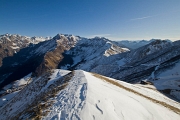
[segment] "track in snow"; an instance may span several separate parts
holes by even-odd
[[[54,105],[50,108],[50,112],[46,118],[43,119],[45,120],[60,120],[71,119],[75,119],[80,120],[80,116],[79,111],[81,111],[82,110],[85,103],[86,97],[87,86],[87,82],[84,75],[82,71],[76,71],[75,74],[76,75],[72,78],[67,87],[58,94],[56,98],[55,96],[55,101],[56,101]]]

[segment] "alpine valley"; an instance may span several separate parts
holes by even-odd
[[[144,40],[140,41],[112,41],[103,37],[87,38],[65,34],[58,34],[53,37],[30,37],[18,35],[5,34],[0,36],[0,120],[25,120],[29,119],[36,120],[118,120],[180,120],[180,40],[175,41],[155,39],[148,41]]]

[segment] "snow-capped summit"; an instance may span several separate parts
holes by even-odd
[[[30,43],[35,44],[39,44],[37,43],[41,42],[52,39],[52,37],[39,37],[33,36],[35,37],[31,37],[31,39]]]
[[[22,36],[18,34],[7,34],[9,33],[1,35],[0,36],[0,43],[6,43],[7,39],[9,41],[15,42],[13,44],[15,45],[16,43],[18,47],[22,47],[22,46],[24,43],[27,47],[30,43],[37,44],[40,42],[51,39],[51,37],[41,37],[33,36],[35,37]]]
[[[161,50],[165,48],[172,47],[173,45],[171,41],[161,40],[155,40],[150,43],[151,44],[146,45],[146,48],[144,47],[145,48],[142,54],[142,57],[153,53]]]

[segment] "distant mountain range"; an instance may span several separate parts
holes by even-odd
[[[0,36],[0,99],[1,97],[0,106],[0,119],[56,119],[85,119],[85,115],[90,119],[113,119],[126,117],[132,119],[127,114],[129,110],[135,108],[134,107],[127,109],[128,105],[125,105],[125,101],[121,99],[122,97],[127,98],[124,100],[137,104],[136,114],[140,116],[139,119],[142,119],[144,114],[148,120],[155,116],[160,119],[167,119],[162,116],[158,116],[155,111],[150,113],[143,112],[144,110],[148,111],[157,109],[161,109],[170,114],[169,119],[175,119],[180,117],[180,70],[180,41],[161,40],[153,39],[149,41],[112,41],[103,37],[96,37],[91,39],[78,36],[63,34],[58,34],[53,37],[30,37],[18,35],[5,34]],[[112,108],[113,110],[108,114],[106,110]],[[149,104],[155,107],[144,106],[145,104]],[[109,90],[109,96],[105,96]],[[116,111],[124,111],[122,114]],[[162,108],[162,106],[166,106],[168,108]],[[125,107],[120,108],[121,104]],[[173,100],[177,101],[175,104]],[[104,116],[106,112],[107,117]],[[107,108],[102,106],[107,106]]]
[[[124,40],[118,41],[118,43],[124,45],[129,48],[132,49],[136,49],[143,46],[148,44],[156,40],[161,40],[159,39],[153,39],[149,40],[133,40],[135,41],[131,40],[132,41],[128,40]],[[167,41],[171,41],[169,40],[164,40]]]

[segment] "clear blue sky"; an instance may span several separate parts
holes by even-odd
[[[108,38],[112,40],[123,40],[127,39],[131,40],[150,39],[152,38],[169,39],[175,40],[180,39],[180,0],[0,0],[0,34],[10,33],[11,34],[17,34],[29,36],[54,36],[58,33],[78,35],[84,37],[103,36]]]

